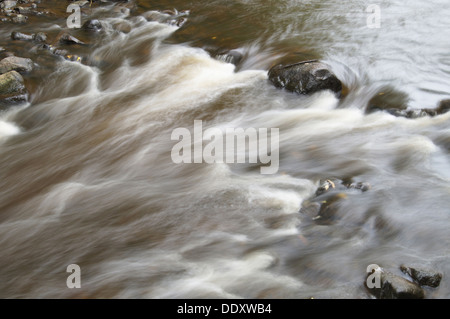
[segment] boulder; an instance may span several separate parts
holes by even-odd
[[[13,70],[22,73],[28,72],[32,71],[33,67],[33,62],[31,59],[18,57],[14,56],[10,56],[5,58],[0,61],[0,74],[2,74]]]
[[[26,102],[27,98],[27,93],[22,76],[16,71],[10,71],[10,72],[0,75],[0,107],[8,106],[8,105]]]
[[[342,92],[342,83],[331,71],[329,66],[316,60],[310,60],[288,65],[279,64],[273,67],[269,71],[269,80],[278,88],[286,89],[288,91],[306,95],[325,90],[330,90],[340,97]]]
[[[439,286],[442,278],[442,274],[438,272],[429,269],[425,269],[416,267],[410,267],[403,265],[400,268],[402,272],[410,276],[417,283],[422,286],[427,286],[435,288]]]
[[[423,289],[417,284],[395,274],[388,272],[381,268],[379,268],[375,271],[379,274],[380,282],[380,287],[371,288],[367,288],[376,298],[381,299],[422,299],[425,297],[425,293]]]
[[[97,32],[101,30],[103,28],[101,23],[99,20],[95,19],[92,19],[85,22],[82,27],[84,30]]]
[[[446,99],[448,100],[444,100],[440,101],[438,108],[436,110],[437,114],[443,114],[449,111],[450,111],[450,99]]]

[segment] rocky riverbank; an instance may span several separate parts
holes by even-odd
[[[86,39],[93,39],[102,29],[102,25],[99,19],[89,19],[94,7],[113,5],[111,15],[130,15],[131,10],[136,8],[136,1],[61,1],[57,2],[25,0],[16,1],[2,0],[0,4],[0,25],[15,30],[10,33],[5,45],[0,46],[0,110],[5,110],[10,107],[27,103],[36,85],[28,85],[32,78],[42,78],[43,75],[48,74],[54,70],[57,61],[61,59],[88,64],[94,63],[89,58],[92,49],[88,43],[77,38],[74,33],[79,34]],[[79,6],[84,22],[80,29],[70,29],[67,25],[67,19],[69,15],[66,11],[67,6],[71,4]],[[49,34],[35,29],[34,25],[51,17],[59,24],[61,31]],[[33,32],[22,32],[25,30],[33,30]],[[77,54],[73,51],[83,53]]]

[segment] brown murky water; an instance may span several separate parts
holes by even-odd
[[[26,25],[1,24],[0,45],[20,56],[32,58],[37,67],[25,77],[31,103],[0,114],[0,297],[5,298],[217,298],[370,298],[363,285],[367,266],[375,263],[395,272],[402,263],[418,263],[445,273],[440,288],[426,290],[429,298],[449,298],[450,284],[445,275],[449,273],[449,184],[450,114],[411,120],[383,113],[365,114],[364,109],[371,98],[387,86],[410,97],[406,102],[411,108],[432,107],[450,95],[449,8],[445,1],[418,2],[380,1],[382,20],[381,29],[368,29],[366,23],[368,1],[215,1],[139,1],[129,16],[117,11],[113,5],[84,8],[83,21],[96,16],[105,28],[96,35],[78,29],[69,32],[90,45],[68,47],[71,53],[84,57],[84,64],[66,61],[29,42],[8,40],[12,31],[48,33],[50,43],[66,26],[66,1],[44,1],[37,7],[49,11],[46,15],[31,17]],[[258,165],[196,164],[174,164],[171,159],[173,129],[181,127],[193,130],[194,120],[203,120],[203,127],[280,128],[280,171],[274,175],[260,175]],[[349,91],[341,102],[326,92],[303,98],[276,89],[266,80],[268,67],[281,60],[321,59],[328,62]],[[350,193],[337,205],[337,220],[325,226],[298,212],[303,202],[313,196],[321,178],[350,178],[372,184],[371,191]],[[190,11],[181,27],[144,18],[172,9]],[[234,48],[244,55],[238,67],[212,58],[208,52]],[[77,263],[82,269],[81,289],[66,288],[66,266]]]

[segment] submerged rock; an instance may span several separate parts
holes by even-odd
[[[340,97],[342,90],[342,83],[331,71],[329,66],[316,60],[306,61],[288,65],[279,64],[273,67],[269,70],[269,80],[278,88],[286,89],[288,91],[306,95],[314,93],[323,90],[330,90]]]
[[[385,111],[394,116],[398,117],[402,117],[410,119],[415,119],[425,117],[432,117],[444,114],[450,111],[450,99],[440,101],[437,107],[433,108],[409,109],[408,108],[409,97],[405,93],[390,87],[382,87],[376,95],[371,98],[366,109],[367,114],[378,111]]]
[[[363,182],[359,182],[355,183],[344,184],[347,188],[351,189],[355,189],[360,190],[363,192],[365,192],[371,189],[371,185],[369,183]]]
[[[389,86],[383,86],[375,93],[369,101],[366,109],[366,113],[369,114],[378,111],[387,111],[391,113],[401,112],[407,109],[409,101],[409,97],[406,93],[399,90],[393,87]]]
[[[145,12],[142,16],[149,21],[156,21],[179,27],[181,27],[188,21],[187,17],[189,16],[190,12],[189,10],[179,11],[175,9],[173,10],[165,10],[161,12],[159,11],[151,11]]]
[[[365,182],[360,182],[344,181],[337,179],[328,179],[324,181],[320,184],[320,185],[316,191],[315,196],[319,196],[328,192],[332,190],[343,191],[350,189],[354,189],[359,190],[363,192],[365,192],[371,189],[371,185],[369,183]]]
[[[232,65],[238,66],[242,60],[244,56],[243,55],[239,50],[220,50],[214,53],[213,54],[214,58],[216,58],[216,59],[224,62],[234,64]]]
[[[84,30],[97,32],[101,30],[103,28],[101,23],[99,20],[95,19],[92,19],[85,22],[82,27]]]
[[[450,111],[450,99],[446,99],[448,100],[444,100],[440,101],[440,102],[436,110],[437,114],[444,114]]]
[[[382,288],[381,289],[380,299],[423,299],[425,296],[424,290],[416,284],[402,277],[389,273],[383,273],[381,277]]]
[[[432,270],[414,267],[408,267],[403,264],[400,268],[402,272],[408,275],[421,286],[427,286],[435,288],[439,286],[442,278],[442,274],[438,272]]]
[[[318,196],[319,196],[327,192],[331,189],[335,189],[336,187],[335,183],[334,182],[330,180],[326,180],[316,191],[315,195]]]
[[[352,182],[347,182],[337,179],[327,179],[320,183],[320,185],[316,191],[315,196],[303,202],[299,212],[311,218],[311,220],[320,225],[330,225],[337,221],[339,218],[338,214],[341,203],[349,198],[348,194],[353,193],[357,190],[361,192],[367,191],[371,188],[370,184],[360,182],[356,183]]]
[[[369,292],[379,299],[422,299],[425,297],[425,293],[423,289],[417,284],[395,274],[388,272],[381,268],[376,270],[376,271],[380,277],[380,287],[368,288]]]
[[[39,33],[33,34],[33,39],[35,42],[39,42],[44,43],[46,42],[48,37],[46,33],[41,32],[37,32]]]
[[[32,71],[33,67],[33,62],[31,59],[12,56],[8,57],[7,57],[0,61],[0,74],[5,73],[11,71],[24,72],[28,72]]]

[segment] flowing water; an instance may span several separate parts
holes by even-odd
[[[28,42],[7,40],[11,31],[46,32],[52,40],[66,25],[65,1],[41,1],[49,14],[30,18],[26,25],[1,24],[0,46],[7,47],[17,55],[32,58],[38,67],[24,79],[31,93],[29,104],[0,114],[0,298],[371,298],[364,287],[367,265],[376,264],[397,273],[400,264],[416,263],[445,273],[440,288],[427,290],[428,298],[448,298],[450,294],[449,270],[450,114],[414,119],[398,118],[384,112],[364,113],[369,100],[387,90],[401,93],[386,95],[406,103],[411,108],[432,107],[450,95],[450,7],[447,0],[417,1],[381,1],[381,29],[371,29],[366,26],[368,1],[255,1],[171,1],[137,1],[138,7],[129,15],[119,13],[111,4],[84,9],[83,20],[98,16],[105,29],[95,36],[77,29],[70,32],[91,45],[72,49],[76,55],[89,55],[89,63],[68,62],[58,58]],[[194,120],[203,120],[203,128],[280,128],[280,168],[276,175],[262,175],[257,164],[174,164],[171,157],[173,129],[183,127],[193,131]],[[349,92],[341,101],[326,91],[306,98],[274,88],[268,81],[267,70],[281,59],[295,60],[320,59],[330,64]],[[363,193],[351,193],[338,206],[339,219],[330,225],[318,225],[299,211],[303,202],[313,196],[321,178],[347,178],[370,183],[373,189]],[[144,18],[172,8],[190,11],[182,27]],[[208,52],[212,48],[237,49],[244,57],[238,66],[212,58]],[[67,289],[67,265],[80,265],[82,289]]]

